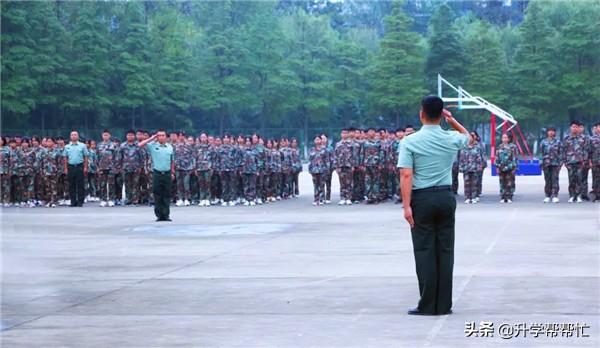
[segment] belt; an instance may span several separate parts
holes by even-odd
[[[434,186],[420,189],[416,189],[412,191],[413,193],[426,192],[446,191],[451,191],[452,189],[451,185],[442,185],[440,186]]]
[[[84,163],[80,163],[78,164],[68,164],[68,166],[76,167],[84,165],[82,164]]]
[[[153,170],[154,173],[161,174],[170,174],[170,170],[166,171]]]

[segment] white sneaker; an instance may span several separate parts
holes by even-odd
[[[49,203],[48,203],[44,205],[45,208],[49,208],[51,204]]]
[[[261,200],[260,198],[256,200],[256,204],[257,202],[258,204],[259,205],[263,204],[262,198]]]
[[[179,207],[183,205],[183,201],[181,200],[177,200],[175,205]]]
[[[107,202],[103,201],[100,202],[100,207],[106,207],[107,206]]]
[[[30,208],[36,207],[36,205],[34,201],[30,201],[29,200],[28,205]]]
[[[470,199],[466,199],[465,202],[465,204],[471,204],[472,201]]]
[[[54,203],[53,202],[50,206],[51,208],[55,208],[57,205]]]
[[[230,201],[229,204],[229,206],[235,206],[237,203],[234,201]]]
[[[346,201],[344,200],[340,200],[338,203],[338,205],[346,205]]]
[[[185,200],[184,203],[185,206],[190,206],[190,204],[189,200]]]
[[[243,203],[244,206],[248,206],[251,204],[247,201]]]
[[[503,200],[502,198],[500,201],[501,204],[504,204],[505,202],[504,198]]]
[[[71,200],[70,199],[65,201],[65,205],[71,205]]]
[[[108,201],[108,207],[114,207],[115,205],[114,201],[110,200],[112,201]]]
[[[578,196],[576,202],[578,203],[582,203],[583,201],[581,197],[582,196]]]
[[[574,197],[570,197],[568,201],[570,203],[574,203],[575,202],[575,198]]]
[[[224,207],[228,205],[227,202],[222,202],[221,205],[222,206]]]
[[[205,206],[205,202],[206,201],[202,200],[198,203],[198,206]]]
[[[473,200],[473,203],[477,203],[481,200],[480,199],[479,197],[475,197]]]
[[[253,201],[252,200],[249,204],[251,205],[249,206],[254,206],[257,204]]]
[[[317,206],[318,204],[318,202],[313,202],[312,204],[313,206]]]
[[[12,205],[9,203],[4,203],[3,206],[5,207],[9,207]]]
[[[325,200],[325,204],[329,204],[332,202],[329,200]]]
[[[559,201],[560,201],[558,197],[553,197],[552,199],[552,203],[559,203]]]
[[[514,202],[510,199],[508,199],[507,198],[506,203],[511,204]]]
[[[278,201],[280,201],[282,199],[281,196],[277,196],[276,199]]]
[[[543,203],[550,203],[551,200],[550,197],[545,197],[545,200],[544,198]]]

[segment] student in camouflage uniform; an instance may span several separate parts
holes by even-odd
[[[267,200],[271,202],[275,202],[279,197],[279,189],[281,178],[281,165],[282,157],[280,152],[277,147],[277,142],[274,140],[267,140],[266,165],[267,187]]]
[[[323,140],[319,135],[314,138],[314,146],[309,153],[309,165],[308,170],[312,177],[314,193],[314,198],[313,205],[321,205],[325,204],[325,182],[324,177],[329,169],[327,162],[329,160],[329,156],[325,148],[322,144]]]
[[[27,205],[34,208],[35,204],[33,201],[34,193],[34,167],[36,160],[35,152],[31,145],[30,139],[25,137],[22,140],[21,146],[15,151],[13,159],[14,167],[14,172],[18,178],[16,191],[18,192],[18,199],[16,202],[23,206]]]
[[[114,206],[115,194],[115,162],[117,162],[117,145],[111,140],[111,136],[109,130],[104,130],[102,134],[102,141],[97,146],[97,171],[99,192],[100,204],[101,207],[110,206]]]
[[[334,168],[333,161],[334,163],[334,148],[329,144],[327,136],[323,133],[321,136],[322,141],[321,144],[325,151],[327,155],[327,159],[326,163],[328,170],[324,173],[325,187],[325,204],[331,204],[331,192],[332,176]]]
[[[388,173],[388,178],[389,196],[395,198],[395,203],[397,204],[401,203],[401,199],[399,178],[399,174],[397,168],[398,156],[399,152],[400,144],[404,131],[402,128],[397,128],[391,138],[392,143],[391,148],[391,155],[389,156]]]
[[[10,179],[11,175],[10,171],[11,151],[8,145],[6,137],[2,136],[0,139],[0,202],[4,207],[8,207],[11,205],[10,194],[11,191],[10,186]]]
[[[582,180],[584,169],[586,155],[584,153],[586,150],[586,140],[580,132],[579,129],[579,121],[571,121],[570,134],[563,139],[562,144],[563,162],[567,168],[568,172],[569,186],[569,203],[577,202],[580,203],[583,201],[582,196],[582,189],[583,187]]]
[[[481,153],[483,157],[482,160],[482,166],[479,171],[477,177],[477,195],[478,199],[481,196],[482,192],[482,187],[483,173],[487,165],[486,151],[486,147],[478,133],[475,131],[473,131],[470,133],[472,137],[476,137],[476,140],[477,144],[481,149]]]
[[[189,206],[191,197],[190,182],[190,176],[196,165],[195,161],[196,157],[195,151],[193,145],[190,140],[186,139],[185,134],[180,134],[177,144],[175,144],[174,149],[177,190],[177,199],[176,206]]]
[[[220,173],[220,157],[219,150],[222,145],[222,138],[215,138],[213,143],[214,151],[213,173],[211,177],[211,194],[212,204],[224,203],[223,202],[222,196],[223,192],[223,188]],[[209,138],[209,145],[210,143],[210,136]]]
[[[384,202],[389,198],[388,193],[389,188],[388,183],[389,174],[388,167],[390,161],[391,153],[391,147],[392,145],[390,140],[388,137],[388,133],[386,129],[380,129],[378,133],[379,139],[381,146],[381,152],[382,156],[381,160],[382,164],[382,168],[380,172],[379,193],[379,202]]]
[[[512,199],[515,191],[515,174],[518,167],[518,154],[516,145],[512,142],[513,138],[511,134],[502,134],[502,142],[496,150],[495,166],[496,165],[500,183],[500,187],[501,203],[512,203]]]
[[[120,157],[121,169],[123,173],[123,178],[125,186],[125,191],[127,200],[126,205],[137,205],[139,202],[139,177],[143,163],[140,148],[135,141],[135,133],[133,130],[129,130],[126,135],[126,142],[120,146]]]
[[[148,151],[149,150],[145,147],[140,148],[140,153],[142,160],[142,167],[140,171],[138,183],[139,185],[138,189],[139,195],[139,203],[150,204],[152,199],[152,190],[151,186],[152,180],[152,167],[151,158]],[[150,136],[148,132],[144,130],[139,129],[136,133],[136,138],[137,144],[149,138]]]
[[[236,189],[236,171],[239,167],[239,152],[235,145],[231,145],[231,138],[228,134],[223,137],[223,144],[218,148],[218,152],[220,177],[222,185],[223,206],[227,205],[232,206],[236,205],[235,199]]]
[[[97,166],[98,162],[97,147],[96,141],[92,140],[87,140],[88,152],[88,172],[86,176],[86,180],[85,184],[87,196],[87,201],[96,201],[98,196],[97,173]]]
[[[121,156],[121,144],[119,139],[113,137],[113,142],[115,143],[116,149],[115,155],[116,160],[113,169],[114,173],[115,185],[114,183],[115,189],[115,205],[123,205],[123,181],[122,164],[120,160]]]
[[[256,155],[257,162],[258,168],[256,179],[256,195],[257,197],[256,202],[261,205],[266,199],[266,173],[265,175],[266,167],[266,149],[263,141],[261,137],[256,134],[252,135],[252,147]]]
[[[592,174],[592,186],[593,202],[600,201],[600,123],[596,123],[593,128],[593,135],[590,139],[590,147],[589,155],[591,164]]]
[[[59,158],[62,157],[62,153],[55,147],[53,138],[48,138],[46,141],[46,151],[43,152],[41,160],[41,173],[43,177],[44,187],[44,200],[46,203],[45,207],[56,207],[58,194],[57,189],[57,185],[58,177],[61,167],[59,167]]]
[[[243,179],[244,203],[245,206],[252,206],[256,205],[256,180],[258,172],[258,166],[257,153],[252,145],[252,138],[246,138],[242,148],[240,166],[240,171]]]
[[[215,158],[215,150],[213,146],[208,143],[208,136],[203,132],[200,136],[200,141],[196,148],[196,166],[195,170],[198,181],[198,186],[199,206],[210,206],[211,192],[210,194],[211,179],[214,168]]]
[[[19,179],[15,171],[15,154],[19,146],[18,146],[15,138],[10,138],[8,142],[9,148],[9,156],[10,158],[8,171],[9,175],[9,179],[10,193],[9,192],[11,206],[13,204],[17,204],[17,200],[20,199],[20,192],[17,191],[19,185],[18,180]]]
[[[375,129],[371,128],[368,131],[368,139],[364,142],[363,149],[363,165],[365,168],[365,188],[368,204],[374,204],[378,202],[379,196],[379,192],[380,172],[382,169],[382,152],[380,143],[376,138],[376,134]]]
[[[33,173],[34,179],[34,191],[33,200],[36,205],[41,205],[44,198],[43,191],[44,190],[43,177],[41,167],[41,159],[43,156],[46,149],[42,144],[39,137],[34,135],[31,140],[32,147],[35,153],[36,160],[34,164]]]
[[[562,164],[563,157],[562,154],[562,145],[560,140],[556,139],[556,131],[554,127],[549,127],[547,130],[547,137],[540,142],[539,149],[540,157],[542,158],[541,165],[544,176],[545,183],[544,190],[545,194],[544,203],[558,203],[559,201],[558,195],[559,191],[559,175]]]
[[[70,205],[69,192],[69,185],[68,180],[67,171],[64,169],[66,165],[65,152],[65,142],[64,137],[60,136],[56,138],[56,148],[60,155],[58,162],[59,170],[57,181],[57,185],[58,201],[59,205]]]
[[[459,171],[463,173],[464,184],[465,204],[475,204],[479,202],[478,189],[477,187],[478,183],[478,177],[483,164],[484,159],[481,147],[474,136],[471,136],[468,145],[459,151],[459,157],[458,162]]]
[[[363,143],[362,134],[359,129],[351,129],[351,140],[353,148],[353,154],[354,160],[356,164],[355,170],[353,174],[353,188],[352,203],[358,203],[364,201],[364,167],[362,166],[363,160]]]
[[[353,172],[356,165],[353,156],[353,145],[349,138],[347,129],[343,129],[341,132],[341,140],[336,144],[334,152],[334,166],[339,178],[340,186],[340,200],[338,205],[352,205],[352,184]]]
[[[293,169],[292,162],[292,152],[287,138],[280,138],[280,151],[282,159],[281,162],[281,174],[280,189],[279,196],[284,199],[288,199],[292,194]]]
[[[581,193],[581,198],[586,201],[589,201],[588,190],[589,185],[588,184],[588,178],[589,172],[591,168],[590,161],[589,152],[591,144],[590,145],[591,138],[586,132],[584,125],[581,122],[579,125],[579,133],[584,139],[584,158],[582,170],[581,182],[582,186]]]
[[[300,150],[298,146],[298,142],[296,138],[291,138],[292,157],[293,179],[293,190],[292,192],[295,197],[299,197],[299,175],[302,171],[302,164]]]

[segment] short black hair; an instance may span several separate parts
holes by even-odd
[[[108,129],[104,129],[102,132],[103,134],[106,133],[110,134],[110,131]]]
[[[410,124],[408,124],[407,126],[406,124],[405,130],[409,128],[413,128],[414,130],[414,126]]]
[[[396,129],[396,132],[405,132],[405,128],[400,127]]]
[[[570,123],[570,126],[575,125],[579,126],[582,125],[580,121],[576,120],[572,120]]]
[[[430,95],[423,98],[421,102],[422,109],[426,117],[430,120],[434,121],[440,119],[444,106],[443,100],[439,97],[434,95]]]
[[[165,132],[166,135],[166,130],[164,128],[160,128],[158,129],[157,129],[156,133],[161,132]]]
[[[556,128],[552,126],[548,127],[546,131],[548,132],[549,131],[556,131]]]
[[[131,134],[135,135],[135,131],[132,129],[131,129],[127,131],[126,134],[127,135]]]

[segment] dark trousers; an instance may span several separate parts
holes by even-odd
[[[445,314],[452,308],[452,291],[455,233],[455,217],[456,201],[450,186],[446,188],[413,191],[411,205],[415,224],[411,231],[419,287],[420,297],[418,304],[418,310],[430,314]]]
[[[165,219],[169,218],[170,213],[171,191],[171,187],[172,183],[171,176],[170,172],[165,172],[153,171],[153,175],[152,177],[153,183],[154,209],[155,214],[158,219]]]
[[[84,184],[83,163],[78,165],[68,165],[68,173],[69,191],[71,206],[82,206],[84,201]]]

